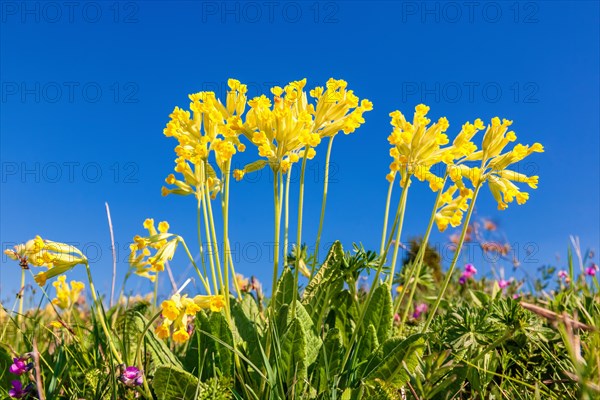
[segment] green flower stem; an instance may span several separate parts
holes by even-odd
[[[281,215],[281,210],[279,196],[280,191],[279,188],[279,181],[278,177],[280,172],[273,170],[273,184],[274,206],[274,239],[273,262],[272,291],[272,297],[274,296],[277,284],[278,275],[279,259],[279,255],[280,251],[279,246],[280,235]]]
[[[205,289],[209,295],[211,294],[210,287],[209,283],[207,281],[202,275],[188,247],[182,237],[178,237],[178,238],[185,250],[187,255],[195,269]]]
[[[201,199],[196,192],[197,202],[197,235],[199,248],[200,258],[204,275],[208,280],[208,273],[206,265],[206,261],[204,259],[204,251],[202,242],[201,223]],[[211,293],[206,293],[209,294]]]
[[[384,217],[383,227],[381,241],[380,250],[379,254],[381,255],[383,253],[385,244],[385,240],[387,232],[387,228],[388,222],[391,199],[392,192],[395,179],[390,182],[388,190],[386,204],[385,208]]]
[[[229,314],[230,310],[229,303],[230,305],[229,292],[230,288],[229,281],[229,241],[228,237],[229,213],[229,198],[230,180],[231,160],[229,160],[226,165],[226,169],[223,174],[224,187],[222,194],[222,204],[223,226],[223,264],[224,285],[223,289],[226,306],[226,313]]]
[[[301,257],[302,231],[303,209],[304,187],[305,175],[305,171],[308,152],[308,147],[305,148],[302,164],[300,178],[298,209],[297,236],[297,243],[294,276],[293,295],[291,307],[292,318],[296,317],[296,308],[297,292],[299,277],[299,273]]]
[[[25,286],[25,269],[21,267],[21,282],[19,292],[19,309],[17,321],[18,321],[19,326],[21,325],[23,313],[24,296]]]
[[[157,305],[158,286],[159,278],[159,274],[157,273],[155,277],[153,295],[154,307],[158,306]]]
[[[284,242],[283,247],[284,261],[284,265],[287,265],[288,261],[288,238],[289,216],[289,199],[290,185],[292,172],[292,168],[293,164],[291,164],[287,172],[286,184],[285,185],[285,205],[284,228]]]
[[[343,359],[342,368],[344,368],[348,361],[354,344],[356,342],[360,328],[363,322],[369,304],[373,296],[375,289],[379,283],[379,278],[382,272],[393,238],[394,234],[401,223],[400,222],[403,218],[405,210],[407,192],[408,188],[407,186],[403,191],[401,199],[398,204],[393,224],[392,225],[390,233],[383,252],[380,256],[380,260],[378,268],[374,277],[373,284],[368,293],[360,313],[359,319],[356,325]],[[410,178],[410,175],[407,180],[407,182]]]
[[[242,296],[237,279],[237,275],[235,269],[231,253],[231,250],[228,255],[229,263],[229,264],[231,268],[231,275],[233,279],[233,282],[234,288],[238,297],[238,299],[242,300]],[[230,244],[229,239],[227,239],[228,247],[231,248]]]
[[[329,173],[330,159],[333,141],[336,135],[330,137],[326,154],[325,168],[324,175],[324,181],[321,210],[316,242],[315,246],[315,250],[314,261],[311,270],[311,279],[314,274],[319,260],[318,256],[319,252],[320,243],[324,220],[327,197],[328,192],[329,178]]]
[[[90,290],[97,310],[98,318],[108,342],[111,351],[118,364],[123,364],[123,361],[112,340],[112,337],[107,325],[104,317],[103,312],[102,306],[97,297],[96,292],[88,262],[85,262],[85,266],[90,286]]]
[[[154,321],[161,315],[161,311],[160,311],[152,317],[148,322],[144,328],[138,340],[135,356],[133,364],[137,366],[140,371],[144,371],[143,383],[144,389],[148,398],[152,398],[151,391],[147,382],[147,377],[145,374],[145,370],[140,356],[140,352],[145,335],[151,326]]]
[[[450,279],[451,279],[463,245],[476,200],[481,187],[481,183],[475,187],[472,199],[470,204],[468,210],[454,256],[450,267],[446,274],[442,287],[431,310],[429,311],[427,320],[422,329],[422,333],[428,329],[430,325],[448,286]]]
[[[204,203],[207,208],[208,214],[207,218],[210,226],[210,235],[212,238],[213,254],[215,261],[217,273],[219,280],[219,284],[222,290],[224,284],[223,279],[223,273],[221,267],[221,258],[219,254],[219,245],[217,239],[217,232],[215,228],[215,222],[209,190],[208,184],[206,182],[206,176],[203,177],[205,178],[203,181]],[[209,168],[205,167],[209,164],[206,161],[204,171],[205,171]],[[220,293],[220,290],[217,290],[216,293]]]
[[[402,210],[400,215],[398,224],[396,237],[390,272],[388,277],[387,282],[391,289],[391,287],[393,282],[398,253],[400,245],[401,234],[403,229],[404,216],[405,212],[409,185],[410,185],[410,175],[408,175],[406,179],[406,187],[403,189],[400,201],[400,206]]]
[[[432,213],[424,236],[421,242],[417,256],[416,256],[414,264],[410,270],[410,274],[405,278],[405,283],[407,290],[413,277],[415,278],[412,284],[407,304],[402,316],[400,324],[400,333],[401,333],[409,311],[412,307],[412,303],[418,284],[418,279],[420,276],[423,264],[424,255],[425,255],[429,239],[433,226],[435,220],[435,216],[438,208],[438,204],[446,182],[447,176],[445,176],[442,186],[438,192],[435,201]],[[394,313],[397,313],[407,291],[403,290],[395,306]]]
[[[208,187],[204,181],[206,189],[204,192],[205,201],[207,206],[209,219],[208,219],[210,226],[211,233],[214,249],[213,253],[215,257],[216,267],[220,285],[222,290],[224,284],[221,265],[218,244],[215,226],[214,219],[214,215],[212,209],[212,205],[210,195],[208,191]]]
[[[210,233],[209,221],[208,217],[207,206],[207,190],[205,181],[206,181],[204,170],[204,165],[202,165],[201,174],[200,195],[203,197],[199,200],[202,202],[202,206],[203,216],[207,241],[207,252],[211,269],[212,280],[215,293],[219,293],[219,289],[217,281],[217,274],[215,269],[214,250]]]

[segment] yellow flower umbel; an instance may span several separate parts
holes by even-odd
[[[131,254],[130,252],[129,262],[135,274],[149,279],[154,282],[158,273],[164,270],[164,265],[167,260],[171,261],[181,237],[168,232],[169,224],[165,221],[159,222],[157,231],[153,219],[146,219],[143,224],[144,228],[148,230],[149,235],[145,237],[137,235],[133,238],[134,242],[130,246]]]
[[[473,196],[473,191],[469,189],[459,190],[457,186],[453,185],[441,194],[439,202],[436,206],[435,221],[438,228],[442,233],[450,225],[455,228],[461,224],[463,217],[463,213],[468,209],[469,201]]]
[[[338,80],[331,78],[327,82],[325,88],[321,87],[317,87],[310,91],[310,95],[317,101],[315,109],[314,132],[319,134],[321,138],[333,136],[342,131],[346,134],[352,133],[365,122],[363,116],[364,111],[371,111],[373,107],[371,102],[366,99],[361,100],[356,96],[352,90],[347,90],[347,82],[343,80]]]
[[[401,177],[400,181],[401,187],[407,187],[410,183],[410,177],[414,175],[421,181],[428,181],[431,189],[436,192],[442,188],[443,179],[430,172],[432,166],[442,161],[448,162],[448,148],[440,148],[449,142],[448,138],[445,132],[449,126],[448,120],[443,116],[435,123],[428,127],[430,119],[426,117],[430,107],[420,103],[415,109],[413,122],[408,122],[400,111],[390,112],[391,124],[394,128],[388,139],[389,143],[393,146],[390,150],[390,155],[393,159],[387,179],[391,182],[399,171]]]
[[[45,267],[49,270],[36,274],[34,277],[35,281],[41,286],[45,285],[47,280],[64,273],[68,271],[78,264],[87,264],[87,259],[80,250],[73,246],[66,244],[42,239],[39,235],[25,243],[15,246],[13,250],[8,249],[4,252],[12,259],[18,261],[22,268],[27,269],[29,264],[38,267]]]
[[[507,131],[512,122],[506,119],[501,121],[499,117],[494,117],[483,138],[482,149],[466,157],[467,161],[482,161],[479,167],[469,167],[463,164],[450,169],[450,177],[460,189],[464,187],[463,178],[467,178],[475,187],[487,182],[489,184],[490,190],[498,205],[498,209],[503,210],[507,208],[509,203],[516,200],[519,205],[524,204],[530,196],[527,192],[522,192],[514,182],[528,184],[530,188],[537,188],[538,176],[528,176],[509,169],[509,166],[518,162],[535,152],[544,152],[543,146],[538,142],[531,145],[516,144],[512,150],[502,153],[505,147],[516,140],[516,134],[512,131]]]
[[[163,339],[172,335],[173,340],[177,343],[185,343],[190,337],[188,330],[188,325],[199,311],[203,309],[219,312],[225,307],[225,301],[223,295],[205,296],[199,295],[189,299],[186,295],[175,294],[168,300],[163,301],[161,305],[163,321],[154,329],[158,336]]]
[[[314,132],[314,106],[308,103],[304,87],[307,79],[291,82],[283,88],[276,86],[270,89],[273,96],[273,102],[264,95],[251,99],[248,103],[250,107],[246,115],[245,122],[235,128],[252,142],[258,149],[259,156],[267,159],[260,160],[245,167],[243,171],[236,173],[239,179],[245,173],[255,171],[262,168],[268,164],[275,171],[287,172],[291,164],[299,160],[303,149],[307,149],[307,158],[312,159],[315,154],[314,148],[320,143],[320,136]]]
[[[216,175],[208,161],[210,152],[214,152],[218,168],[223,170],[236,152],[245,150],[245,145],[240,142],[237,133],[241,125],[241,116],[245,111],[247,86],[234,79],[228,79],[229,89],[225,106],[218,100],[214,92],[201,92],[188,95],[191,101],[190,106],[193,114],[176,106],[170,116],[170,120],[164,130],[165,136],[178,139],[178,145],[174,148],[177,155],[175,172],[181,175],[183,179],[177,179],[173,173],[167,177],[166,183],[175,187],[169,188],[163,187],[162,194],[166,195],[170,194],[187,195],[197,193],[198,185],[210,179],[208,190],[215,194],[220,190],[220,182],[216,179]]]
[[[76,303],[85,287],[84,282],[75,281],[71,281],[69,285],[66,281],[66,275],[61,275],[53,284],[56,290],[56,298],[52,300],[52,303],[58,307],[64,310],[70,309]]]

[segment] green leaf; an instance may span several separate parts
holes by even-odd
[[[214,371],[217,370],[225,376],[233,376],[233,352],[228,346],[233,347],[233,335],[225,318],[222,313],[211,313],[210,319],[203,310],[196,315],[194,334],[189,343],[185,356],[184,364],[188,370],[198,373],[201,370],[201,378],[204,379],[214,376]],[[215,340],[216,337],[219,341]]]
[[[339,374],[341,367],[341,362],[344,354],[344,350],[342,346],[342,341],[339,329],[333,328],[327,331],[323,345],[320,352],[318,360],[316,364],[316,368],[319,378],[318,392],[321,393],[327,390],[329,386],[331,378],[336,376]]]
[[[424,346],[424,335],[420,334],[415,334],[403,340],[397,337],[389,339],[381,345],[379,349],[368,363],[367,370],[366,381],[372,381],[379,380],[393,385],[401,386],[407,383],[419,364],[419,359],[423,352]]]
[[[358,340],[360,340],[357,347],[356,358],[356,364],[367,361],[372,356],[374,352],[379,346],[376,329],[371,323],[367,329],[367,333]]]
[[[136,353],[140,334],[145,328],[149,321],[140,313],[146,308],[140,308],[146,306],[143,302],[140,306],[137,305],[127,311],[118,318],[115,331],[121,338],[127,356],[127,360],[132,363]],[[178,359],[171,351],[163,340],[159,339],[150,327],[146,332],[144,340],[143,349],[150,354],[153,366],[168,364],[181,367],[181,363]]]
[[[254,299],[251,295],[245,295],[241,302],[234,303],[232,309],[232,317],[235,330],[234,334],[236,347],[242,349],[253,364],[260,368],[262,365],[262,358],[259,346],[263,333],[263,329],[260,323],[260,318],[258,308]]]
[[[306,353],[306,339],[300,321],[295,317],[291,322],[287,330],[281,339],[280,356],[278,360],[278,369],[283,372],[283,376],[288,388],[288,389],[295,385],[297,394],[307,376]]]
[[[210,319],[210,331],[212,335],[228,345],[227,346],[213,339],[209,339],[213,342],[215,350],[218,354],[218,361],[215,356],[215,362],[219,368],[220,372],[225,376],[233,376],[233,370],[234,366],[233,361],[233,353],[231,349],[233,346],[233,337],[227,321],[225,317],[222,313],[212,313]]]
[[[365,327],[374,326],[376,330],[379,343],[382,343],[390,337],[393,320],[392,301],[390,289],[387,284],[382,284],[375,289],[371,300],[365,313],[365,318],[362,326]]]
[[[197,378],[189,373],[173,366],[158,366],[152,381],[152,387],[159,400],[193,400],[197,398],[196,394],[199,386],[199,382]]]
[[[302,304],[298,301],[296,301],[296,316],[300,323],[306,340],[307,347],[306,352],[306,365],[308,366],[315,362],[319,354],[322,343],[321,339],[315,332],[313,323],[308,313]]]
[[[340,242],[335,242],[330,249],[324,263],[321,266],[304,291],[302,301],[306,308],[315,326],[321,326],[322,320],[326,314],[327,310],[330,306],[332,299],[339,294],[343,287],[344,282],[342,271],[340,267],[344,256],[343,249]]]
[[[293,298],[293,294],[296,289],[294,286],[294,279],[293,274],[290,268],[286,267],[282,273],[277,285],[277,289],[273,300],[274,302],[274,309],[275,313],[278,313],[283,305],[291,305]]]

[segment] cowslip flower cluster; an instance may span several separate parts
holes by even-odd
[[[148,236],[143,237],[137,234],[133,239],[133,243],[130,246],[130,251],[129,262],[135,274],[146,278],[154,282],[158,273],[164,271],[164,266],[167,261],[172,259],[181,237],[168,232],[169,228],[169,224],[165,221],[160,222],[156,229],[154,219],[148,218],[143,222],[143,227],[148,230]]]
[[[66,275],[61,275],[53,284],[56,290],[56,298],[52,300],[52,303],[58,307],[64,310],[70,309],[78,300],[82,291],[85,289],[85,283],[78,281],[71,281],[70,284],[66,282]]]
[[[188,329],[188,325],[196,314],[201,310],[210,310],[214,312],[220,312],[225,306],[225,298],[221,295],[198,295],[190,299],[185,295],[175,294],[168,300],[163,301],[161,305],[162,310],[161,312],[163,319],[161,323],[156,327],[155,331],[159,338],[166,338],[172,335],[173,341],[177,343],[185,343],[190,337],[190,333]]]
[[[217,98],[214,92],[203,91],[189,95],[191,113],[176,106],[170,116],[170,120],[164,130],[165,136],[177,138],[178,144],[174,149],[177,154],[175,172],[181,175],[183,179],[177,179],[173,173],[166,178],[166,183],[175,187],[168,188],[163,186],[162,191],[163,196],[170,194],[184,195],[195,194],[199,196],[200,191],[207,185],[207,190],[215,195],[221,188],[221,184],[209,162],[209,154],[214,153],[217,166],[222,170],[227,170],[227,166],[234,154],[245,151],[245,145],[239,141],[238,134],[241,124],[241,116],[244,112],[246,105],[247,86],[234,79],[228,79],[229,88],[225,106]]]
[[[457,185],[451,185],[445,192],[441,194],[439,201],[436,207],[435,217],[435,222],[440,232],[445,231],[449,225],[456,227],[460,225],[462,221],[464,213],[469,207],[469,202],[473,196],[473,191],[465,188],[461,190],[459,190]]]
[[[35,281],[41,286],[45,285],[47,280],[59,275],[63,274],[79,264],[87,264],[87,259],[80,250],[73,246],[66,244],[42,239],[39,235],[23,244],[16,245],[13,249],[9,249],[5,250],[5,254],[10,258],[18,262],[22,269],[28,269],[30,264],[36,267],[44,267],[48,270],[39,273],[34,276]]]
[[[422,181],[428,181],[431,189],[436,192],[442,188],[443,179],[439,177],[430,171],[432,166],[442,161],[452,162],[452,159],[447,159],[448,151],[440,146],[450,143],[448,137],[445,133],[450,125],[446,117],[442,117],[435,123],[428,127],[431,120],[426,116],[430,108],[423,104],[419,104],[415,109],[412,123],[406,120],[405,116],[398,110],[390,113],[392,129],[392,133],[388,136],[388,140],[391,145],[390,155],[393,159],[387,179],[391,182],[395,179],[396,174],[401,173],[400,186],[407,187],[410,183],[410,177],[414,175],[418,179]]]
[[[461,275],[459,279],[459,284],[463,285],[471,278],[477,273],[477,269],[472,264],[468,263],[470,264],[466,264],[464,270]]]
[[[512,150],[502,153],[506,146],[517,139],[515,131],[508,131],[508,127],[513,123],[509,120],[493,117],[483,137],[482,149],[473,153],[465,158],[469,161],[481,161],[480,167],[470,167],[465,164],[455,165],[450,170],[450,178],[461,190],[464,186],[463,178],[468,179],[475,188],[487,182],[494,198],[497,202],[499,211],[507,208],[509,203],[516,200],[519,205],[524,204],[529,198],[529,193],[520,191],[516,183],[526,183],[531,189],[536,189],[538,184],[538,176],[528,176],[509,169],[511,165],[521,161],[534,152],[544,152],[543,146],[539,143],[528,145],[516,144]]]
[[[258,148],[258,154],[267,160],[259,160],[246,166],[241,170],[234,171],[234,177],[239,181],[246,173],[256,171],[268,165],[275,171],[287,172],[291,166],[302,158],[312,159],[316,154],[315,148],[320,144],[322,138],[334,136],[341,131],[347,134],[354,132],[364,122],[363,113],[372,109],[372,103],[365,99],[361,100],[351,90],[347,90],[347,82],[330,78],[326,84],[326,88],[316,87],[310,91],[310,96],[316,100],[316,104],[310,103],[304,90],[306,79],[291,82],[283,88],[276,86],[271,89],[273,101],[264,95],[254,98],[248,102],[250,108],[242,125],[236,128]]]

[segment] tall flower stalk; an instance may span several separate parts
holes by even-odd
[[[316,266],[319,261],[318,254],[319,256],[320,243],[324,220],[327,197],[328,192],[329,180],[330,160],[332,147],[335,136],[331,136],[329,140],[326,155],[324,174],[324,178],[322,200],[320,216],[316,242],[315,247],[315,251],[314,262],[311,269],[311,277],[315,274]]]

